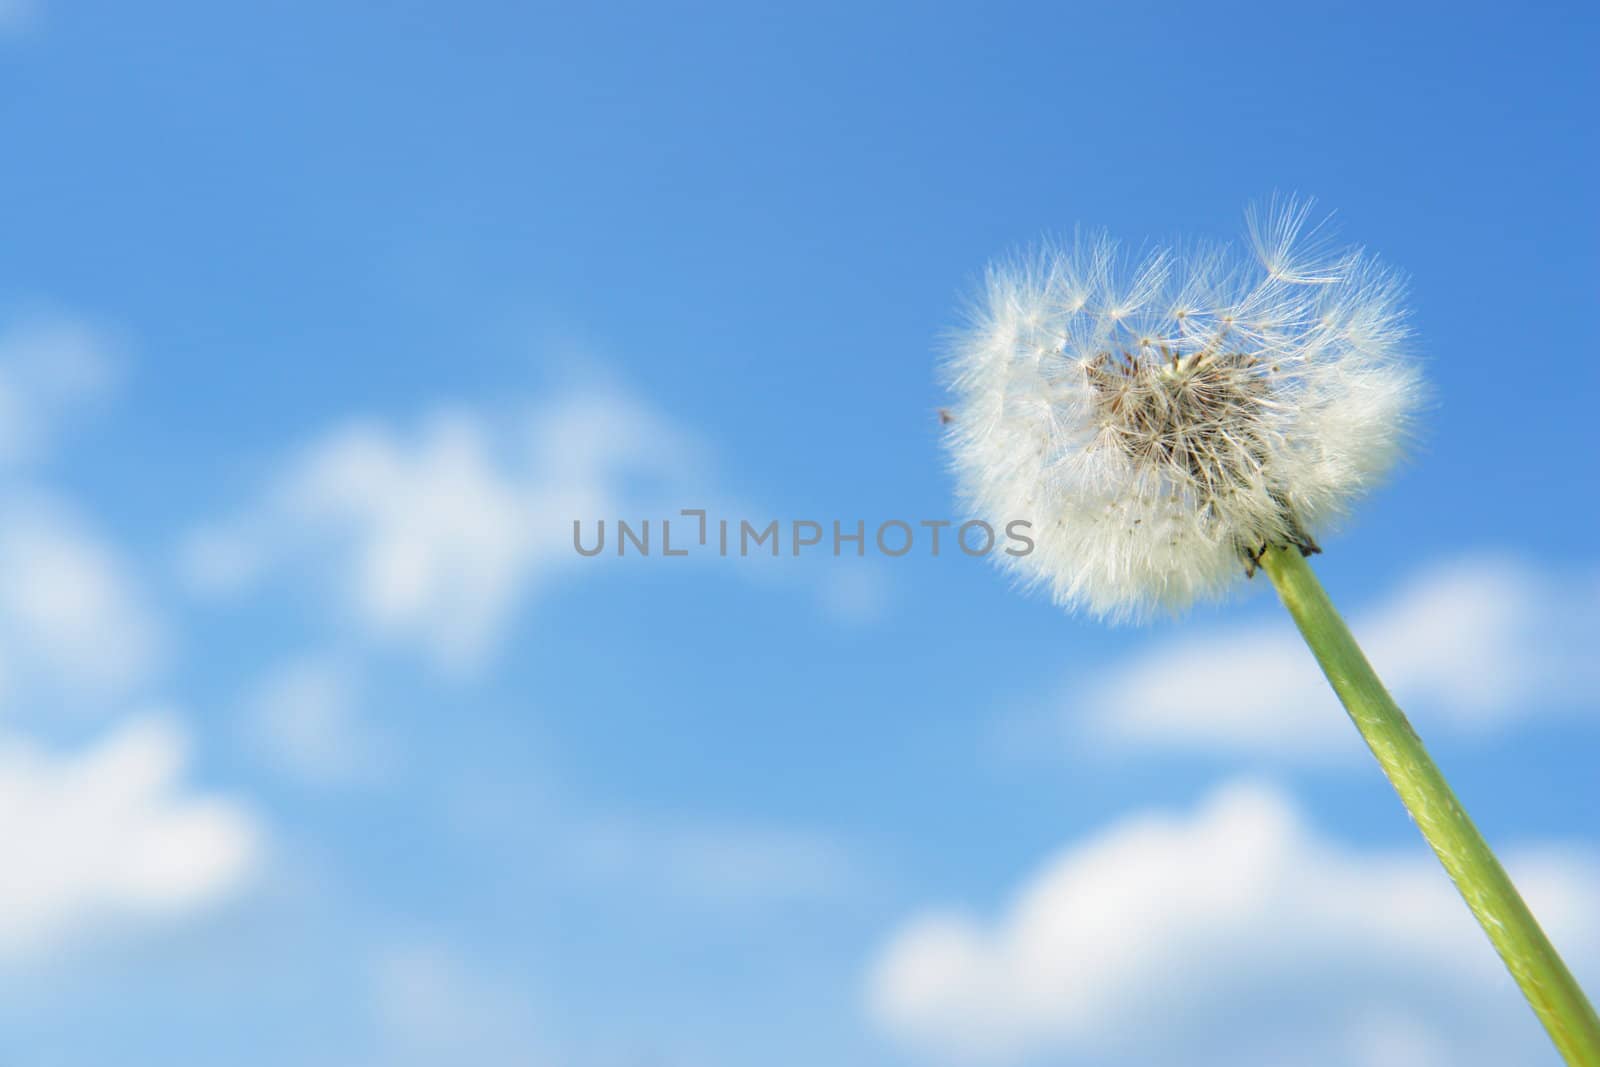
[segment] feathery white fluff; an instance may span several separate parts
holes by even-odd
[[[1141,617],[1217,594],[1242,574],[1265,544],[1293,544],[1314,552],[1316,536],[1392,466],[1419,398],[1421,381],[1402,349],[1407,335],[1399,280],[1360,251],[1332,249],[1321,227],[1307,227],[1309,202],[1288,201],[1249,215],[1249,252],[1231,247],[1156,250],[1133,262],[1106,236],[1081,237],[990,268],[969,328],[953,347],[947,370],[957,400],[949,426],[949,445],[963,494],[976,516],[997,524],[1031,519],[1037,547],[1028,556],[999,556],[1025,580],[1048,586],[1059,603],[1113,618]]]

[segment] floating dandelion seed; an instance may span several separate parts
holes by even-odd
[[[1391,467],[1420,393],[1419,378],[1402,353],[1406,333],[1397,280],[1358,251],[1334,251],[1317,228],[1306,229],[1309,204],[1288,202],[1250,219],[1251,257],[1225,248],[1178,255],[1159,250],[1130,265],[1107,237],[1092,238],[991,269],[971,327],[954,347],[949,370],[959,401],[944,421],[963,492],[980,516],[1000,523],[1029,518],[1035,526],[1035,552],[1004,559],[1031,582],[1048,585],[1059,602],[1113,617],[1141,616],[1217,593],[1240,574],[1265,570],[1351,718],[1568,1064],[1600,1067],[1600,1020],[1341,619],[1304,558],[1319,550],[1314,538]]]
[[[1159,250],[1130,264],[1107,237],[1085,238],[991,269],[970,329],[956,343],[948,369],[959,399],[948,430],[963,493],[976,512],[990,520],[1031,519],[1039,533],[1036,552],[1005,561],[1030,581],[1049,585],[1058,602],[1112,617],[1139,617],[1217,593],[1254,566],[1264,546],[1284,544],[1315,552],[1315,537],[1392,466],[1420,392],[1417,371],[1404,357],[1405,328],[1399,280],[1359,252],[1334,249],[1308,221],[1309,203],[1288,202],[1250,219],[1251,255],[1224,247],[1182,256]]]

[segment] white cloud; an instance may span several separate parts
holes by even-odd
[[[1600,579],[1590,571],[1567,575],[1544,572],[1511,558],[1484,556],[1448,562],[1417,575],[1388,600],[1353,618],[1352,629],[1399,703],[1431,733],[1434,727],[1470,734],[1501,730],[1523,715],[1573,709],[1594,693],[1600,672],[1584,641],[1600,619]],[[1069,691],[1066,713],[1074,728],[1098,741],[1121,745],[1248,751],[1315,759],[1357,756],[1361,743],[1292,625],[1286,615],[1269,623],[1237,626],[1169,640]]]
[[[38,712],[61,697],[121,697],[151,678],[163,659],[165,635],[127,561],[70,505],[25,485],[16,470],[45,458],[64,428],[81,410],[108,393],[118,372],[113,343],[104,332],[77,318],[34,315],[0,328],[0,559],[0,697],[8,711]]]
[[[248,882],[259,859],[262,834],[252,813],[232,800],[193,793],[182,780],[189,746],[186,732],[169,716],[149,715],[127,720],[84,750],[55,751],[16,731],[19,722],[43,723],[55,712],[125,703],[157,675],[166,657],[168,637],[129,561],[69,504],[27,485],[16,470],[46,458],[68,422],[110,389],[116,374],[113,346],[102,332],[76,319],[37,316],[0,332],[0,707],[13,728],[0,738],[0,961],[29,960],[113,923],[170,921],[226,898]],[[0,2],[0,23],[27,15],[28,6]]]
[[[508,423],[462,410],[436,412],[411,434],[380,422],[350,422],[302,450],[259,506],[228,526],[199,531],[185,548],[185,569],[197,588],[217,590],[244,584],[268,567],[293,557],[310,558],[331,576],[343,606],[366,632],[381,639],[418,644],[446,669],[469,670],[490,655],[511,615],[542,581],[583,560],[571,550],[571,520],[619,513],[625,484],[675,479],[692,466],[696,449],[688,436],[618,393],[576,395]]]
[[[36,695],[40,689],[106,695],[133,688],[149,678],[161,661],[165,637],[126,563],[112,546],[96,537],[79,517],[61,504],[36,497],[0,501],[0,671],[0,679],[15,699],[18,693]]]
[[[246,884],[259,857],[262,835],[251,812],[232,801],[191,793],[180,782],[189,744],[183,732],[167,717],[146,717],[126,723],[89,750],[72,754],[51,753],[17,737],[0,741],[0,957],[15,957],[44,949],[105,922],[130,919],[169,920],[221,900]]]
[[[360,717],[358,684],[352,673],[335,661],[307,658],[283,664],[262,681],[247,701],[245,740],[277,766],[295,776],[321,785],[368,781],[382,773],[388,761],[388,744]]]
[[[72,416],[78,408],[106,393],[115,378],[114,345],[103,332],[75,318],[43,317],[17,323],[0,332],[0,466],[14,465],[39,458],[53,441],[62,422]],[[5,0],[0,0],[0,29],[27,17],[27,5],[13,6],[9,17]]]
[[[193,531],[182,547],[180,565],[194,590],[215,595],[238,592],[277,567],[310,568],[318,584],[332,587],[334,605],[369,639],[421,648],[436,666],[455,673],[474,673],[493,655],[510,621],[550,582],[562,574],[624,564],[612,554],[585,559],[573,550],[573,519],[583,519],[592,534],[597,520],[652,520],[655,553],[661,552],[661,520],[693,505],[717,510],[705,487],[705,450],[693,434],[619,391],[571,393],[510,420],[466,409],[437,410],[412,429],[373,419],[346,422],[299,451],[256,503],[233,520]],[[810,590],[831,619],[849,625],[869,623],[885,612],[885,579],[877,570],[847,561],[818,576],[787,557],[723,560],[741,579]],[[696,521],[680,517],[673,526],[679,548],[693,541]]]
[[[1012,1061],[1044,1054],[1076,1053],[1100,1062],[1393,1064],[1439,1062],[1455,1065],[1539,1062],[1550,1048],[1483,936],[1431,855],[1419,846],[1396,854],[1352,850],[1317,835],[1282,792],[1261,784],[1234,783],[1216,791],[1190,814],[1135,814],[1057,855],[1023,884],[999,916],[986,921],[962,912],[930,912],[911,919],[894,934],[876,961],[868,987],[871,1015],[884,1030],[930,1055],[978,1061]],[[1538,916],[1571,961],[1600,960],[1600,863],[1587,854],[1547,851],[1513,856],[1509,865]]]

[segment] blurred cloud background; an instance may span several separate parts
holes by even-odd
[[[1414,458],[1317,564],[1581,978],[1600,989],[1600,695],[1590,640],[1600,607],[1592,437],[1600,368],[1585,353],[1600,274],[1594,5],[1281,5],[699,6],[289,2],[266,5],[0,0],[0,1060],[8,1064],[480,1065],[1485,1064],[1554,1062],[1552,1051],[1258,581],[1231,604],[1140,630],[1072,620],[958,553],[858,560],[583,559],[571,550],[571,519],[645,519],[703,506],[716,518],[910,521],[956,517],[939,449],[933,352],[988,258],[1082,222],[1128,238],[1236,235],[1245,202],[1281,190],[1317,195],[1348,238],[1407,272],[1433,400]]]

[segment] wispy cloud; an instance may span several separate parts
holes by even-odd
[[[573,518],[613,514],[622,506],[624,489],[641,481],[659,485],[685,475],[696,450],[690,436],[619,393],[594,393],[560,399],[521,418],[499,419],[470,410],[439,410],[410,430],[380,421],[355,421],[336,428],[301,450],[258,502],[232,521],[196,532],[184,548],[185,571],[196,588],[217,592],[244,587],[272,568],[294,565],[332,583],[338,607],[371,638],[419,646],[439,667],[456,672],[478,670],[496,649],[508,621],[545,581],[582,560],[570,547]]]
[[[128,559],[71,504],[38,486],[36,467],[47,460],[70,424],[113,389],[118,373],[117,347],[106,331],[78,317],[56,314],[12,317],[0,328],[0,705],[15,715],[20,709],[72,703],[86,695],[103,707],[152,678],[162,662],[168,637]]]
[[[389,766],[391,745],[378,729],[361,715],[361,685],[356,673],[337,660],[312,657],[280,664],[258,683],[245,702],[244,735],[247,743],[276,767],[297,778],[320,786],[368,782],[382,775]]]
[[[518,780],[475,778],[455,782],[448,804],[453,824],[461,837],[491,843],[502,852],[526,857],[537,864],[541,879],[557,878],[585,889],[638,893],[654,906],[731,909],[749,917],[795,904],[836,903],[873,891],[881,876],[861,850],[844,837],[817,826],[747,816],[650,811],[596,800],[566,781],[559,766],[529,766]]]
[[[113,544],[97,535],[82,517],[64,503],[35,494],[0,497],[0,702],[14,707],[23,699],[64,693],[102,698],[134,689],[149,679],[160,666],[168,637],[128,564]]]
[[[818,832],[751,823],[686,823],[660,819],[634,820],[612,818],[581,821],[568,833],[568,863],[582,876],[600,875],[616,882],[644,885],[681,899],[718,905],[777,905],[796,902],[837,900],[862,888],[866,878],[859,858],[837,840]]]
[[[986,920],[958,910],[915,915],[888,940],[869,979],[870,1014],[885,1031],[936,1058],[1015,1062],[1046,1053],[1084,1055],[1098,1062],[1445,1064],[1529,1063],[1548,1050],[1543,1037],[1443,873],[1420,845],[1403,853],[1354,850],[1317,834],[1284,792],[1267,785],[1240,781],[1219,788],[1189,813],[1151,812],[1132,815],[1065,849],[1025,881],[998,915]],[[1524,849],[1509,864],[1549,932],[1574,960],[1600,962],[1600,861],[1588,853]]]
[[[63,423],[75,418],[81,409],[106,395],[117,376],[116,344],[104,330],[78,318],[54,315],[26,318],[8,323],[0,332],[0,467],[12,467],[41,458],[55,441]],[[0,0],[0,32],[6,28],[6,0]]]
[[[0,738],[0,957],[12,959],[49,948],[107,922],[172,920],[221,900],[245,887],[262,854],[262,832],[253,812],[236,801],[194,793],[181,781],[189,747],[186,733],[167,715],[129,720],[87,750],[67,754],[48,751],[20,738]]]
[[[1504,730],[1526,717],[1592,708],[1600,673],[1586,639],[1600,621],[1600,574],[1591,569],[1540,568],[1511,556],[1483,555],[1440,564],[1414,576],[1391,597],[1352,618],[1352,628],[1397,699],[1419,721],[1433,728],[1474,736]],[[1260,753],[1315,761],[1359,756],[1360,744],[1307,649],[1285,617],[1268,622],[1233,626],[1169,640],[1064,689],[1062,714],[1071,734],[1099,745]]]
[[[536,1028],[537,1013],[526,990],[515,980],[492,973],[438,939],[415,938],[390,945],[375,958],[370,969],[370,1005],[385,1053],[384,1062],[397,1065],[469,1062],[487,1067],[531,1067],[556,1061],[547,1055]]]

